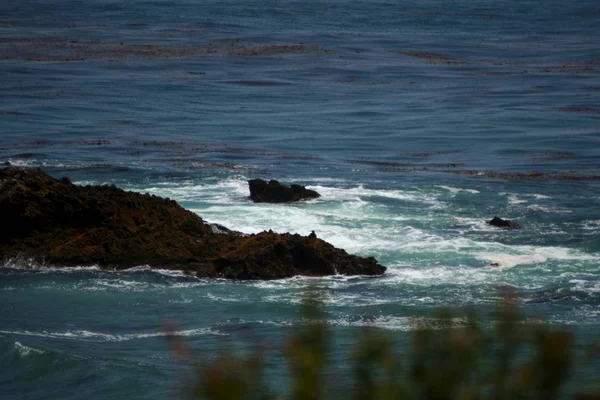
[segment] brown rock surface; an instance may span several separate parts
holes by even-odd
[[[6,259],[22,256],[57,266],[96,265],[106,268],[122,269],[140,265],[147,265],[158,268],[180,269],[202,277],[219,277],[235,279],[276,279],[297,275],[320,276],[335,274],[358,275],[379,275],[384,273],[386,268],[378,264],[373,257],[366,258],[350,255],[322,240],[298,235],[265,232],[248,236],[222,229],[215,229],[195,214],[180,207],[175,201],[150,195],[124,191],[113,186],[75,186],[66,178],[57,180],[36,169],[23,169],[10,166],[0,170],[0,220],[4,223],[0,234],[0,257]]]

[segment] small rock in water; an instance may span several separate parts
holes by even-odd
[[[496,216],[491,220],[487,222],[489,223],[487,224],[497,227],[505,229],[522,229],[523,227],[522,225],[516,222],[502,219]]]
[[[283,185],[276,180],[271,180],[267,182],[261,179],[254,179],[248,181],[250,192],[250,198],[255,202],[284,203],[317,198],[321,195],[314,190],[306,189],[304,186],[293,184],[289,187]]]

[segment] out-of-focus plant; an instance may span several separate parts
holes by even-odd
[[[224,353],[211,363],[199,369],[197,380],[192,389],[191,394],[197,398],[220,400],[238,399],[259,400],[265,400],[273,398],[269,393],[267,388],[263,381],[263,367],[261,359],[255,356],[249,357],[236,357],[230,354]]]
[[[484,329],[475,314],[456,316],[447,310],[439,312],[434,324],[418,328],[412,333],[411,350],[405,356],[400,357],[390,334],[374,328],[361,330],[348,356],[352,364],[350,376],[342,381],[351,383],[334,393],[328,391],[327,372],[330,367],[327,357],[330,339],[323,308],[315,296],[309,296],[304,303],[304,314],[307,320],[287,342],[283,352],[290,369],[290,383],[287,394],[274,395],[265,376],[262,350],[257,350],[252,355],[238,356],[225,352],[214,360],[200,365],[191,393],[194,398],[215,400],[228,399],[263,400],[281,398],[296,400],[313,400],[331,398],[345,398],[359,400],[417,399],[421,400],[532,399],[547,400],[565,398],[585,400],[600,399],[600,386],[589,377],[583,379],[587,387],[573,387],[573,380],[581,381],[576,368],[573,338],[569,332],[552,330],[547,323],[530,323],[519,315],[514,298],[507,296],[496,312],[494,326]],[[175,336],[169,335],[175,355],[180,355],[183,346]],[[597,361],[598,351],[587,351],[587,358]],[[568,393],[564,390],[571,382]]]
[[[326,366],[328,336],[323,311],[316,296],[312,294],[305,299],[303,309],[305,317],[309,320],[308,326],[290,339],[284,353],[290,365],[292,381],[291,388],[291,400],[318,399],[323,398],[325,384],[323,377]]]

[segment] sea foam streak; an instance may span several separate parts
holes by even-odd
[[[170,335],[185,336],[189,336],[218,335],[222,336],[227,334],[208,328],[199,328],[195,329],[181,330],[170,333],[163,331],[138,333],[118,334],[111,334],[99,332],[95,332],[86,330],[70,330],[62,332],[34,331],[25,330],[21,331],[8,331],[0,330],[0,333],[7,334],[50,338],[55,339],[60,339],[86,341],[95,342],[118,342],[150,338],[161,337]]]
[[[474,194],[478,194],[481,192],[480,191],[473,189],[462,188],[458,188],[442,185],[438,185],[435,187],[438,187],[447,190],[453,194],[464,192]]]
[[[357,320],[352,320],[348,318],[342,318],[332,321],[333,325],[343,326],[364,327],[374,327],[388,330],[403,331],[412,331],[426,328],[431,329],[440,328],[449,324],[452,326],[464,326],[467,322],[467,318],[458,317],[442,320],[433,318],[419,317],[401,317],[390,315],[379,315],[375,316],[364,316]]]
[[[19,354],[23,357],[26,357],[30,355],[43,354],[47,352],[27,346],[26,346],[17,341],[17,342],[14,343],[14,347]]]
[[[143,265],[129,268],[116,270],[104,269],[96,265],[86,266],[54,266],[45,264],[41,264],[32,259],[25,259],[17,257],[6,260],[0,268],[10,269],[24,271],[33,271],[37,273],[67,273],[90,272],[96,271],[108,274],[121,274],[144,273],[152,273],[172,277],[183,277],[193,279],[193,277],[185,274],[184,271],[154,268],[147,265]]]
[[[57,267],[41,262],[41,263],[32,258],[14,257],[5,260],[0,264],[0,268],[24,271],[33,271],[37,273],[51,273],[55,272],[66,273],[71,273],[89,271],[98,271],[102,270],[96,265],[86,266],[61,267]]]

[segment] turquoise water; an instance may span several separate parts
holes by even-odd
[[[171,197],[209,221],[248,233],[269,230],[307,234],[313,229],[323,239],[354,254],[374,256],[390,269],[383,277],[295,278],[269,282],[235,282],[191,279],[175,272],[147,270],[144,266],[125,272],[106,272],[89,265],[67,269],[33,266],[26,260],[4,260],[0,273],[0,392],[2,399],[117,398],[161,399],[175,397],[188,380],[189,366],[173,359],[163,336],[165,323],[175,323],[200,360],[213,357],[215,347],[242,347],[247,338],[260,338],[277,348],[302,320],[299,306],[308,288],[316,286],[327,307],[328,321],[336,338],[332,356],[335,364],[344,364],[343,350],[352,334],[365,325],[386,329],[402,342],[417,327],[430,320],[439,306],[490,313],[499,298],[499,291],[509,287],[519,293],[522,312],[575,332],[580,346],[598,339],[600,324],[600,56],[600,6],[595,2],[446,2],[268,1],[257,3],[238,1],[119,2],[103,0],[89,4],[73,1],[0,3],[0,161],[28,167],[42,167],[55,177],[68,176],[78,184],[114,183],[121,188]],[[257,177],[303,184],[322,193],[321,199],[300,204],[268,205],[249,202],[246,180]],[[527,228],[521,231],[500,231],[484,223],[495,215],[517,221]],[[282,377],[283,360],[273,357],[267,366],[274,377]],[[544,179],[526,179],[512,174],[549,173]],[[594,362],[589,373],[598,372],[600,363]]]

